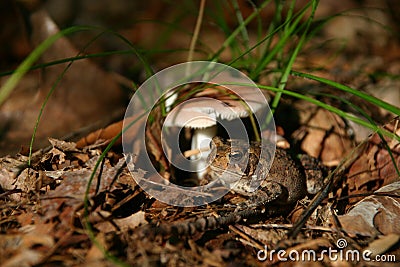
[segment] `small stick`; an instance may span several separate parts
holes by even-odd
[[[208,147],[203,147],[201,148],[193,149],[185,151],[183,154],[185,158],[188,158],[194,155],[196,155],[202,152],[205,152],[211,149]]]

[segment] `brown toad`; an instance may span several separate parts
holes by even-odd
[[[224,140],[219,137],[214,137],[211,144],[211,151],[208,157],[208,161],[210,169],[210,175],[212,179],[220,179],[235,192],[244,196],[265,195],[261,197],[266,198],[260,202],[269,202],[279,198],[279,202],[285,204],[291,204],[304,197],[307,193],[306,184],[306,178],[303,168],[297,161],[292,158],[286,150],[277,147],[272,161],[273,146],[266,144],[260,145],[260,142],[246,142],[242,140]],[[261,190],[255,191],[256,190],[259,184]]]

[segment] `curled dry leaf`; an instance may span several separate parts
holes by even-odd
[[[87,59],[74,61],[64,76],[60,76],[67,67],[69,62],[48,67],[41,71],[34,71],[29,73],[23,78],[4,104],[0,108],[0,116],[1,120],[0,127],[4,126],[0,147],[0,154],[17,153],[21,145],[25,146],[29,144],[38,115],[42,105],[53,86],[56,86],[54,91],[46,106],[37,131],[35,143],[36,148],[46,146],[48,137],[61,137],[101,120],[106,120],[118,110],[123,110],[125,96],[112,75],[104,71]],[[36,46],[60,30],[44,9],[39,9],[31,14],[32,43]],[[72,45],[66,37],[61,37],[41,55],[41,64],[53,61],[77,56],[81,53]],[[4,84],[6,79],[2,79],[0,83]],[[56,82],[61,77],[60,83]]]
[[[77,147],[76,143],[72,142],[68,142],[61,140],[60,140],[53,138],[48,138],[49,141],[53,147],[54,149],[55,147],[64,152],[73,152],[78,151],[76,147]]]
[[[374,134],[369,140],[366,148],[364,152],[352,165],[347,175],[348,195],[367,193],[376,190],[380,187],[400,180],[400,178],[395,167],[400,168],[400,143],[395,139],[384,138],[386,139],[382,141],[378,134]],[[384,128],[389,131],[395,133],[399,136],[400,134],[400,129],[396,129],[398,120],[394,120],[391,124],[386,125]],[[350,198],[350,204],[354,203],[361,198]],[[389,152],[385,145],[386,142],[394,160],[393,161]]]
[[[103,145],[107,144],[117,135],[122,131],[125,122],[125,126],[133,123],[132,127],[126,130],[125,137],[128,142],[133,140],[137,133],[138,129],[140,129],[145,121],[145,117],[139,118],[139,115],[134,115],[134,116],[126,118],[122,121],[116,122],[104,128],[95,131],[90,133],[86,136],[77,141],[76,146],[79,148],[83,148],[83,147],[103,142]],[[121,145],[122,140],[123,139],[119,138],[114,145],[115,146]]]
[[[365,236],[375,236],[379,234],[389,234],[391,233],[400,234],[400,226],[398,222],[400,219],[400,202],[399,198],[400,194],[400,182],[395,182],[384,187],[374,192],[377,194],[365,198],[354,205],[348,213],[337,217],[342,225],[343,230],[352,236],[360,235]]]
[[[116,226],[118,227],[120,231],[125,232],[129,231],[129,230],[137,228],[138,226],[148,224],[148,223],[145,219],[145,212],[143,211],[139,211],[129,216],[124,218],[116,219],[112,220],[112,222],[106,221],[102,221],[96,224],[96,229],[100,230],[101,232],[108,233],[116,230]]]
[[[143,211],[139,211],[135,213],[128,217],[115,220],[114,220],[116,224],[120,227],[122,231],[126,231],[129,229],[133,229],[141,225],[147,224],[147,222],[145,219],[145,212]]]
[[[32,169],[26,167],[18,177],[15,182],[14,185],[16,189],[21,189],[21,191],[26,192],[34,192],[41,188],[40,187],[38,183],[41,178],[41,173]]]
[[[326,110],[318,107],[306,101],[297,101],[295,105],[299,113],[301,126],[299,129],[294,132],[295,139],[302,140],[301,149],[309,155],[321,159],[325,165],[330,166],[337,165],[340,161],[351,149],[353,145],[346,131],[346,125],[342,118],[337,115]]]
[[[27,249],[22,252],[24,253],[19,253],[8,258],[3,261],[2,264],[3,267],[27,266],[33,266],[40,263],[44,254],[36,250],[31,249]]]
[[[236,227],[241,230],[253,240],[256,241],[255,244],[258,242],[262,244],[277,244],[283,237],[284,239],[285,234],[284,230],[278,228],[278,226],[275,230],[274,228],[263,230],[265,229],[255,229],[251,227],[238,225]],[[263,247],[259,248],[263,250]]]
[[[14,184],[17,177],[23,170],[27,165],[26,161],[23,159],[19,159],[8,156],[7,157],[1,158],[0,161],[0,187],[4,190],[10,190],[15,189],[15,185]]]
[[[400,240],[400,236],[397,234],[390,234],[380,237],[369,244],[367,248],[364,250],[368,250],[372,253],[371,257],[375,257],[376,255],[380,255],[386,252]]]
[[[53,226],[49,224],[37,224],[35,225],[27,225],[19,229],[19,233],[0,236],[0,249],[1,247],[0,260],[3,266],[31,266],[39,263],[42,258],[45,254],[47,250],[54,246],[55,243],[53,238],[50,233],[53,229]],[[36,248],[42,247],[46,249],[39,250]]]

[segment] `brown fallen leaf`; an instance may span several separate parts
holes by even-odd
[[[254,228],[243,225],[236,225],[235,227],[251,238],[252,243],[257,244],[257,242],[261,243],[262,244],[276,244],[285,236],[285,232],[284,230],[279,228],[261,229],[258,228],[254,229]],[[275,219],[271,219],[273,225],[275,222],[278,224],[280,223],[279,218]],[[268,222],[268,225],[272,224]],[[232,229],[234,227],[231,227],[231,231]],[[261,248],[258,249],[262,249],[262,246]]]
[[[4,190],[12,190],[16,189],[14,184],[16,180],[16,179],[20,174],[27,166],[27,158],[22,156],[23,157],[12,158],[14,157],[8,156],[0,159],[0,187]],[[10,196],[12,200],[19,201],[21,200],[21,198],[20,194],[13,194]]]
[[[3,261],[2,264],[3,267],[8,267],[27,266],[32,266],[37,264],[41,262],[41,260],[44,255],[38,251],[37,250],[29,249],[25,249],[23,253],[19,253],[15,255],[12,255],[8,258]]]
[[[325,109],[320,108],[306,101],[297,101],[295,105],[299,113],[301,127],[292,134],[298,140],[302,140],[301,145],[301,149],[309,155],[321,159],[325,165],[330,166],[337,165],[353,147],[352,142],[346,131],[346,126],[344,120],[337,115],[330,112]]]
[[[114,219],[112,225],[110,222],[104,221],[97,224],[96,223],[96,228],[102,232],[105,233],[111,232],[116,230],[115,225],[117,225],[118,226],[120,231],[126,232],[131,229],[134,229],[140,225],[144,225],[149,223],[145,220],[145,212],[143,211],[139,211],[127,217],[119,219]]]
[[[100,246],[104,248],[108,247],[107,246],[105,235],[103,232],[100,232],[96,237],[96,239],[98,243],[97,244],[93,244],[87,253],[85,259],[87,264],[92,265],[96,264],[96,267],[100,262],[100,261],[104,259],[105,255],[104,252],[98,247]]]
[[[62,78],[61,75],[69,63],[64,63],[45,68],[41,71],[36,70],[29,73],[22,79],[9,97],[0,108],[0,117],[3,134],[0,143],[0,150],[2,155],[10,153],[14,154],[19,151],[21,146],[28,146],[41,107],[46,97],[53,86],[57,85],[44,110],[36,135],[35,148],[46,146],[48,137],[61,137],[101,120],[106,122],[115,113],[124,109],[125,95],[112,75],[104,71],[86,59],[74,62]],[[44,9],[39,9],[31,14],[32,38],[32,43],[36,46],[49,37],[60,31]],[[41,55],[41,62],[44,63],[76,56],[80,53],[69,41],[65,36],[59,39]],[[6,82],[4,78],[0,80],[0,86]],[[56,84],[58,78],[61,78],[60,83]]]
[[[137,130],[145,123],[145,117],[141,118],[137,115],[130,117],[124,119],[124,120],[113,123],[104,128],[95,131],[90,133],[76,142],[76,147],[79,148],[84,148],[82,147],[93,145],[100,142],[102,147],[106,145],[118,134],[122,131],[124,123],[126,125],[133,123],[132,127],[129,128],[125,133],[125,140],[133,140],[137,134]],[[119,138],[113,146],[119,146],[122,142],[122,138]]]
[[[371,236],[373,237],[379,234],[389,234],[391,233],[400,234],[400,227],[398,223],[400,219],[400,201],[398,197],[400,196],[400,181],[385,186],[376,191],[374,195],[366,197],[357,203],[345,215],[337,216],[342,226],[343,230],[347,232],[351,236],[361,235],[362,236]]]
[[[384,141],[380,138],[378,134],[374,134],[369,140],[366,148],[363,154],[353,163],[348,172],[347,177],[348,195],[368,193],[378,189],[383,186],[400,180],[400,178],[395,167],[400,168],[400,144],[396,139],[392,139],[385,137]],[[396,128],[400,120],[396,119],[383,128],[400,136],[400,128]],[[350,204],[355,203],[362,198],[350,198]],[[391,156],[388,150],[390,148]],[[387,143],[388,148],[384,145]],[[394,157],[392,161],[391,155]]]
[[[0,240],[0,249],[1,247],[0,260],[3,266],[31,266],[39,263],[44,256],[47,250],[54,246],[55,242],[53,236],[50,234],[53,229],[53,224],[44,224],[40,223],[35,225],[27,225],[19,229],[19,233],[11,234],[1,235]],[[44,247],[44,250],[39,250],[38,247]]]
[[[380,255],[385,253],[392,247],[397,243],[399,242],[400,238],[399,234],[389,234],[380,237],[369,244],[367,248],[365,248],[365,250],[369,250],[372,254],[371,253],[371,257],[375,257],[376,255]]]

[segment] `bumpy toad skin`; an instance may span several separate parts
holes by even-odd
[[[256,183],[261,184],[260,189],[266,188],[270,188],[271,183],[276,183],[287,190],[287,198],[282,202],[291,204],[304,197],[307,191],[305,175],[302,166],[295,161],[284,149],[276,148],[273,162],[271,163],[272,156],[268,154],[260,156],[262,150],[259,142],[251,142],[249,146],[247,142],[239,140],[224,140],[218,137],[214,137],[212,142],[211,151],[208,160],[210,168],[210,175],[213,180],[219,178],[227,184],[232,186],[232,190],[239,194],[247,196],[252,196],[258,192],[249,189]],[[268,152],[272,150],[264,149]]]

